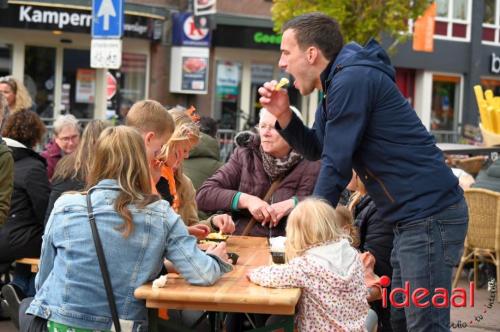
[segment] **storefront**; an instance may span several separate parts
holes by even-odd
[[[477,127],[479,119],[473,87],[479,83],[485,89],[491,89],[496,96],[500,96],[500,14],[500,0],[484,1],[485,8],[477,7],[479,2],[468,0],[439,0],[437,4],[437,12],[434,36],[434,50],[430,53],[413,51],[411,41],[400,46],[391,58],[396,70],[396,81],[404,96],[409,99],[424,124],[436,137],[438,141],[456,142],[464,131],[468,131],[467,127]]]
[[[163,38],[166,10],[147,6],[126,4],[123,46],[122,63],[121,69],[103,74],[90,67],[90,30],[91,22],[90,1],[72,1],[64,4],[36,1],[9,1],[6,9],[0,10],[0,76],[11,75],[23,80],[33,99],[35,111],[45,118],[53,118],[59,114],[69,112],[82,119],[105,118],[126,108],[134,101],[148,97],[149,78],[151,57],[151,45]],[[104,87],[108,102],[108,114],[96,114],[94,104],[96,93],[100,93],[100,87]]]
[[[220,128],[233,129],[249,129],[257,123],[260,107],[258,89],[264,82],[289,76],[278,67],[280,53],[279,48],[282,36],[276,34],[270,27],[259,27],[227,24],[223,21],[218,23],[216,28],[213,32],[211,66],[212,70],[209,96],[212,107],[212,116],[220,121]],[[295,88],[289,87],[289,92],[291,103],[301,110],[307,122],[309,118],[309,110],[312,109],[312,118],[317,104],[317,93],[310,97],[302,97]]]

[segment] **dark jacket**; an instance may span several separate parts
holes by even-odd
[[[293,113],[291,123],[280,133],[296,150],[310,160],[322,159],[321,171],[313,194],[326,198],[336,206],[340,194],[352,177],[352,167],[357,172],[377,206],[382,219],[390,222],[414,220],[430,216],[461,200],[463,195],[457,179],[445,164],[443,154],[410,105],[395,85],[395,73],[388,56],[376,41],[372,40],[364,47],[352,42],[347,44],[321,75],[324,97],[317,111],[313,128],[309,130]],[[277,123],[276,128],[281,129]]]
[[[259,147],[261,142],[256,136],[247,147],[238,147],[232,154],[230,160],[211,177],[205,181],[198,191],[196,198],[199,209],[209,212],[226,211],[231,211],[232,200],[238,191],[244,193],[263,198],[269,189],[272,183],[264,170]],[[296,196],[300,200],[311,194],[314,187],[320,166],[318,162],[301,160],[282,181],[272,197],[272,203],[280,202]],[[233,218],[236,224],[235,234],[241,234],[251,217],[248,210],[233,212]],[[249,234],[255,236],[269,236],[269,228],[256,223]],[[273,236],[284,235],[286,220],[281,220],[277,227],[271,231]]]
[[[487,168],[480,171],[477,176],[475,180],[476,182],[471,187],[477,188],[481,188],[488,189],[493,191],[500,192],[500,158],[494,162]]]
[[[54,173],[56,165],[63,155],[62,151],[59,146],[58,146],[54,140],[50,140],[46,145],[44,149],[40,154],[43,158],[45,158],[47,165],[47,172],[49,180],[51,179]]]
[[[49,197],[50,189],[46,171],[46,164],[44,159],[30,148],[20,147],[17,141],[7,140],[8,143],[13,153],[14,163],[14,189],[12,193],[11,207],[7,221],[2,230],[1,240],[8,243],[7,248],[0,251],[0,256],[2,261],[8,261],[23,257],[38,257],[40,253],[45,214]]]
[[[220,161],[219,150],[219,146],[217,140],[210,136],[203,133],[201,133],[199,144],[190,152],[188,159],[183,161],[183,168],[184,174],[190,178],[193,183],[195,189],[198,190],[206,179],[213,175],[217,169],[219,169],[224,163]]]
[[[11,196],[13,188],[14,163],[11,150],[7,146],[0,136],[0,229],[6,221],[9,212],[10,206]]]
[[[44,223],[46,225],[51,213],[55,203],[60,196],[65,192],[72,191],[79,191],[83,190],[85,186],[85,182],[78,179],[72,178],[62,180],[57,179],[51,183],[51,190],[50,194],[47,208]]]
[[[354,211],[355,220],[355,224],[359,229],[360,241],[360,245],[359,249],[363,252],[368,251],[375,257],[376,261],[374,271],[379,276],[385,275],[392,278],[392,268],[390,262],[391,250],[392,252],[394,234],[391,224],[383,221],[380,217],[376,205],[369,195],[365,195],[357,204]]]

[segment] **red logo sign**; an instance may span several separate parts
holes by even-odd
[[[197,41],[200,40],[204,39],[209,33],[209,29],[207,26],[206,18],[203,17],[199,19],[201,20],[205,20],[205,22],[201,22],[200,27],[197,27],[195,24],[194,18],[192,15],[185,19],[183,26],[183,30],[185,34],[189,39]]]

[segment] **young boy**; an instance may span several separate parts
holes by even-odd
[[[143,100],[133,104],[126,117],[126,125],[136,128],[140,133],[144,140],[147,156],[151,171],[153,190],[156,191],[156,185],[160,177],[160,168],[156,163],[156,159],[163,145],[167,143],[174,131],[175,127],[175,123],[172,117],[167,111],[159,102],[152,100]],[[188,227],[188,232],[193,235],[199,238],[204,238],[211,231],[208,226],[201,224],[197,224]]]
[[[169,139],[173,133],[175,128],[175,124],[172,117],[159,102],[152,100],[141,100],[132,105],[126,117],[126,125],[136,128],[140,133],[144,140],[148,160],[153,177],[152,181],[155,185],[159,178],[159,167],[155,167],[155,160],[162,147]]]

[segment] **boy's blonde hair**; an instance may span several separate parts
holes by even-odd
[[[142,100],[133,104],[126,116],[126,125],[136,128],[143,134],[149,132],[153,132],[160,137],[174,132],[175,126],[174,121],[171,116],[159,102],[152,100]]]
[[[157,195],[151,195],[150,171],[146,156],[146,152],[144,142],[141,136],[137,130],[133,128],[125,126],[119,126],[105,128],[100,135],[95,147],[91,163],[90,171],[87,177],[87,188],[91,188],[103,179],[116,179],[121,190],[115,202],[115,209],[120,216],[124,219],[124,224],[119,228],[125,237],[129,236],[133,231],[133,220],[132,215],[128,207],[129,204],[135,204],[139,209],[159,199]]]
[[[309,248],[326,243],[337,241],[343,238],[349,239],[349,237],[338,224],[337,219],[340,218],[339,214],[327,201],[316,198],[307,198],[296,206],[289,215],[287,222],[286,230],[287,238],[285,248],[286,256],[288,260],[301,255]]]

